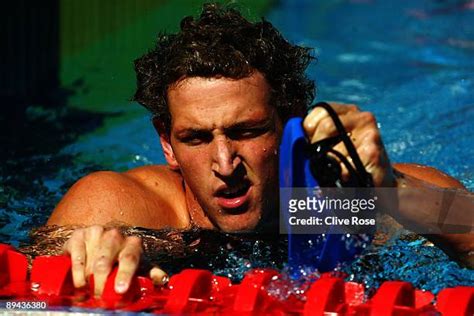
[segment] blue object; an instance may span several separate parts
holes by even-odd
[[[288,257],[290,268],[297,277],[300,270],[308,268],[315,269],[321,272],[333,270],[340,263],[352,261],[363,249],[355,244],[347,241],[351,236],[336,234],[315,235],[297,234],[292,234],[291,230],[291,226],[288,225]],[[303,130],[301,118],[292,118],[287,123],[284,129],[282,140],[280,147],[280,188],[314,188],[318,187],[318,182],[313,176],[310,170],[310,165],[309,156],[306,149],[308,143]],[[311,243],[311,247],[307,246]]]

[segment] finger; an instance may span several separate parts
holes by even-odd
[[[341,173],[341,178],[343,182],[349,181],[352,171],[349,170],[357,170],[356,166],[344,142],[340,142],[340,143],[333,147],[333,150],[341,155],[337,156],[331,152],[328,154],[334,157],[340,163]],[[375,138],[369,135],[371,133],[366,133],[367,135],[366,137],[361,137],[355,138],[357,137],[351,136],[350,138],[360,158],[360,152],[364,145],[369,142],[375,143]],[[362,165],[365,167],[368,162],[366,159],[366,165],[361,158]],[[345,160],[340,158],[340,156],[344,157]]]
[[[363,166],[366,170],[368,172],[373,169],[373,166],[377,166],[380,162],[381,146],[381,139],[378,130],[374,129],[367,129],[358,136],[351,136],[351,140],[355,147],[358,155]],[[352,158],[349,154],[346,146],[342,142],[333,148],[335,150],[342,154],[353,169],[357,170]],[[342,177],[344,181],[348,180],[350,176],[349,168],[341,160]]]
[[[155,267],[151,269],[149,275],[152,280],[154,284],[160,286],[165,284],[169,281],[169,277],[167,273],[160,268],[159,267]]]
[[[380,134],[377,129],[367,129],[358,136],[355,142],[358,153],[364,166],[370,166],[379,165],[380,161],[380,156],[382,152],[383,147]]]
[[[314,132],[311,137],[311,144],[321,140],[338,135],[339,133],[334,122],[331,117],[327,116],[322,119],[316,124],[316,128]],[[357,120],[357,115],[343,115],[339,117],[340,121],[347,131],[351,131],[355,129],[358,124],[359,124]],[[353,135],[350,132],[349,135]]]
[[[348,168],[346,164],[341,161],[340,163],[341,171],[341,178],[343,182],[345,182],[349,181],[350,177],[350,173]],[[349,155],[349,157],[345,156],[347,160],[347,161],[352,167],[353,169],[353,164],[352,159]]]
[[[316,129],[317,125],[317,123],[323,119],[323,118],[328,116],[328,115],[325,109],[318,107],[310,111],[310,112],[305,118],[303,121],[303,127],[305,132],[307,136],[313,135]]]
[[[111,229],[103,234],[101,241],[102,242],[93,265],[94,283],[94,294],[97,296],[101,295],[107,278],[110,273],[115,262],[118,254],[122,246],[123,242],[123,238],[120,232],[116,229]]]
[[[96,253],[99,248],[100,250],[100,241],[104,232],[104,228],[98,225],[94,225],[89,227],[84,231],[86,244],[86,252],[87,256],[86,267],[86,277],[92,273],[93,269],[94,261],[96,257]]]
[[[329,116],[327,112],[324,108],[320,107],[315,107],[308,113],[303,122],[303,126],[306,132],[312,134],[315,130],[317,122],[326,117]],[[327,102],[335,112],[339,115],[343,115],[349,112],[360,112],[359,108],[353,104],[345,104],[333,102]]]
[[[116,277],[114,286],[117,293],[125,293],[128,289],[130,285],[132,277],[133,277],[138,267],[140,258],[142,253],[141,238],[132,236],[134,237],[127,237],[125,240],[123,249],[121,250],[118,258],[119,262],[118,272]]]
[[[353,145],[356,151],[364,145],[369,143],[380,144],[380,135],[377,130],[367,129],[361,132],[359,131],[352,133],[348,133],[349,138]],[[349,161],[353,167],[354,165],[352,159],[349,154],[349,152],[344,142],[342,141],[333,147],[333,149],[341,154],[348,159],[348,163]],[[341,160],[338,157],[337,160]]]
[[[325,109],[320,107],[316,107],[307,115],[303,123],[303,126],[308,137],[312,140],[314,134],[317,130],[319,123],[327,118],[329,119],[330,117],[328,113]],[[356,115],[359,113],[361,113],[359,108],[353,104],[345,104],[333,102],[329,102],[329,104],[339,117],[340,118],[349,114],[349,118],[352,115]],[[334,132],[328,134],[327,137],[334,136],[335,130],[334,128]],[[326,123],[330,128],[329,124],[331,123]],[[324,134],[323,136],[320,139],[324,138]]]
[[[394,186],[396,184],[389,158],[383,146],[372,147],[370,146],[366,146],[361,150],[365,152],[363,155],[366,162],[366,169],[372,176],[375,186],[390,187]]]
[[[325,103],[327,103],[333,108],[338,115],[343,114],[350,112],[359,112],[361,111],[357,105],[350,103],[342,103],[333,101],[329,101]]]
[[[76,288],[82,287],[86,285],[85,271],[86,253],[86,249],[84,239],[84,231],[85,230],[81,229],[74,231],[74,232],[69,240],[65,243],[65,252],[69,254],[71,258],[72,268],[73,283]]]

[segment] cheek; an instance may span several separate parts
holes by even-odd
[[[277,141],[270,138],[269,140],[247,144],[243,147],[245,151],[245,157],[248,162],[252,165],[259,168],[259,171],[269,173],[276,172],[278,163],[278,153],[279,147]]]
[[[175,155],[179,165],[181,172],[186,175],[192,177],[202,177],[202,170],[208,165],[207,162],[208,156],[206,151],[198,149],[191,149],[185,148],[176,152],[175,151]]]

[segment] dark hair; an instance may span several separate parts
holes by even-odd
[[[216,4],[205,4],[200,16],[196,19],[190,16],[184,18],[181,22],[181,30],[176,34],[163,34],[159,36],[155,48],[134,62],[137,76],[137,89],[133,99],[145,107],[164,124],[168,133],[170,129],[171,119],[167,103],[167,91],[170,86],[187,77],[223,77],[237,79],[245,78],[256,70],[262,73],[271,87],[271,102],[276,108],[283,122],[294,116],[301,116],[305,114],[308,106],[314,98],[314,83],[306,77],[305,71],[311,60],[310,49],[290,44],[271,24],[263,19],[261,22],[252,23],[245,19],[237,10]]]

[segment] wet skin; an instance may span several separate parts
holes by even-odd
[[[193,78],[185,79],[169,90],[168,99],[172,120],[169,140],[165,137],[161,138],[163,146],[169,149],[165,151],[168,164],[173,168],[179,170],[196,199],[189,199],[187,204],[192,204],[192,220],[207,228],[216,228],[228,232],[251,230],[255,228],[262,216],[278,208],[277,199],[268,199],[278,195],[278,148],[282,130],[282,124],[275,109],[269,103],[269,88],[262,75],[258,74],[241,80],[206,78]]]
[[[277,210],[278,178],[278,146],[281,135],[282,123],[275,110],[269,102],[269,87],[264,77],[256,71],[252,76],[237,80],[222,78],[187,78],[180,81],[169,89],[168,98],[172,121],[170,133],[166,133],[160,122],[154,122],[160,133],[160,140],[168,166],[145,166],[122,173],[108,172],[97,172],[83,178],[72,187],[57,206],[47,225],[97,225],[75,231],[63,248],[72,258],[74,284],[78,287],[84,286],[89,275],[94,274],[96,294],[100,294],[105,281],[115,262],[119,261],[119,271],[115,284],[116,291],[122,293],[127,290],[131,278],[137,269],[142,248],[138,237],[124,237],[116,230],[107,230],[100,226],[115,220],[128,225],[157,229],[168,227],[177,228],[188,228],[192,225],[226,231],[244,231],[254,229],[260,221],[266,219],[272,210]],[[372,175],[376,186],[393,186],[398,184],[383,146],[375,119],[371,113],[359,111],[358,107],[332,103],[332,107],[336,110],[343,124],[350,133],[363,164]],[[336,131],[331,120],[324,111],[318,109],[311,112],[304,120],[304,129],[312,142],[335,135]],[[446,187],[460,187],[459,182],[436,171],[404,165],[403,171],[417,178]],[[464,252],[474,248],[473,238],[464,236],[450,240]],[[164,272],[154,268],[149,274],[158,283],[166,279]],[[347,156],[345,148],[335,148]]]

